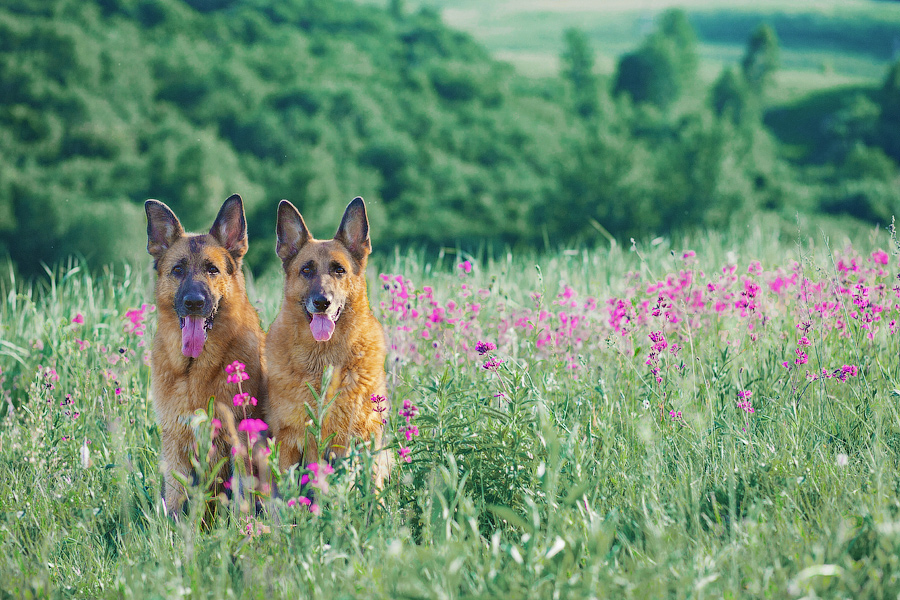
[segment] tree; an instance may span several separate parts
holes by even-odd
[[[696,77],[699,61],[699,55],[697,49],[697,37],[687,17],[687,13],[681,9],[669,9],[662,14],[659,21],[659,34],[672,42],[673,57],[677,65],[682,86],[690,84]]]
[[[833,139],[832,154],[839,160],[845,160],[849,153],[854,150],[857,146],[877,143],[881,108],[866,95],[859,93],[847,100],[842,108],[833,114],[827,122],[827,128]]]
[[[710,99],[711,105],[715,113],[720,117],[725,118],[736,124],[746,123],[759,116],[758,106],[749,92],[748,86],[742,75],[733,68],[724,68],[712,88]]]
[[[565,48],[561,56],[563,76],[572,84],[576,112],[581,116],[586,118],[595,115],[598,109],[597,86],[596,76],[593,71],[595,62],[593,50],[585,33],[575,27],[565,30],[564,37]]]
[[[650,103],[664,109],[678,100],[684,90],[689,88],[695,79],[698,61],[696,36],[683,10],[674,9],[664,12],[659,21],[657,30],[648,37],[637,51],[625,55],[619,60],[613,89],[615,94],[627,93],[635,103]]]
[[[653,37],[635,52],[624,55],[619,61],[614,84],[614,94],[618,95],[624,93],[628,94],[635,103],[649,103],[663,109],[668,108],[680,96],[682,89],[678,65],[672,54],[671,42],[661,37]]]
[[[390,0],[388,9],[391,16],[396,19],[400,19],[404,16],[405,12],[405,0]]]
[[[748,41],[746,51],[741,63],[742,71],[746,80],[752,91],[761,97],[770,83],[779,63],[779,43],[776,33],[773,28],[766,24],[761,24],[753,33]]]

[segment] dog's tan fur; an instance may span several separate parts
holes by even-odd
[[[365,206],[360,197],[349,204],[335,238],[325,241],[313,239],[296,207],[284,200],[279,204],[276,249],[286,273],[282,309],[269,330],[266,345],[266,356],[269,369],[269,396],[268,419],[275,441],[281,445],[280,466],[283,470],[301,461],[314,462],[321,456],[317,441],[307,428],[310,419],[306,406],[310,406],[315,415],[319,409],[315,396],[310,392],[309,383],[319,394],[324,370],[329,366],[334,366],[334,374],[325,396],[326,401],[335,398],[324,418],[320,440],[336,434],[323,454],[327,457],[345,456],[354,440],[365,442],[374,439],[375,449],[381,449],[383,427],[381,414],[373,411],[372,395],[386,396],[384,364],[386,350],[383,330],[369,308],[365,275],[367,258],[371,250]],[[311,331],[311,316],[306,307],[313,293],[322,294],[342,304],[331,339],[317,342]],[[383,451],[377,454],[375,480],[379,488],[390,467],[389,452]]]
[[[193,476],[190,455],[196,451],[196,443],[189,422],[195,410],[207,408],[210,398],[215,397],[218,406],[231,405],[238,386],[226,382],[226,366],[236,360],[245,364],[249,380],[242,382],[243,390],[260,401],[251,417],[261,418],[267,394],[263,351],[264,339],[257,313],[247,298],[241,260],[247,250],[246,227],[241,197],[234,195],[225,202],[209,234],[186,234],[174,213],[163,203],[149,199],[145,206],[148,219],[148,252],[154,257],[157,276],[155,291],[158,321],[151,357],[152,363],[151,388],[162,444],[162,467],[164,475],[164,496],[169,511],[177,511],[185,497],[185,491],[172,475],[178,472],[190,482]],[[186,278],[192,278],[201,285],[207,286],[215,306],[214,320],[200,356],[194,359],[182,353],[182,335],[179,315],[176,311],[176,295]],[[231,445],[224,432],[217,437],[214,463],[224,456],[231,460]],[[245,416],[240,409],[234,408],[232,414],[219,414],[220,418],[238,421]],[[220,473],[219,490],[227,474]],[[172,273],[180,264],[180,272]]]

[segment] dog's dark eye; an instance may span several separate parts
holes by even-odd
[[[216,266],[212,265],[208,265],[207,268],[207,273],[210,275],[216,275],[220,272],[218,268]]]
[[[332,272],[337,275],[342,275],[346,273],[346,272],[345,268],[341,265],[336,263],[332,267]]]
[[[315,266],[311,263],[307,263],[301,267],[300,272],[303,276],[310,277],[315,273]]]
[[[175,265],[172,270],[171,273],[176,276],[182,276],[184,273],[184,269],[182,265]]]

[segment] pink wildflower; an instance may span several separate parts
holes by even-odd
[[[251,394],[244,392],[236,394],[233,398],[233,402],[234,406],[239,406],[243,407],[252,406],[256,406],[258,403],[258,399],[249,395]]]
[[[481,366],[487,370],[492,370],[496,371],[503,364],[503,360],[493,357],[486,362]]]
[[[259,438],[259,433],[269,428],[263,420],[250,418],[248,419],[244,419],[239,423],[238,430],[240,431],[247,432],[248,437],[248,441],[251,446],[254,445]]]
[[[405,438],[408,443],[415,437],[419,435],[418,427],[411,423],[412,419],[418,414],[418,408],[408,399],[403,401],[403,405],[399,412],[400,416],[404,417],[406,421],[406,425],[398,430]],[[408,462],[412,462],[408,454],[412,451],[407,447],[401,447],[399,450],[400,458]]]
[[[308,482],[313,487],[318,489],[323,493],[328,494],[329,486],[326,476],[334,473],[333,467],[327,463],[321,463],[315,462],[307,465],[306,467],[312,474],[304,474],[301,478],[301,486],[305,486]]]
[[[310,480],[310,484],[324,493],[328,493],[328,487],[327,476],[334,473],[333,467],[327,463],[322,463],[314,462],[306,466],[312,473],[312,477]]]
[[[877,264],[884,265],[888,265],[889,257],[888,253],[880,249],[875,251],[871,254],[873,261]]]
[[[385,397],[381,395],[372,395],[371,400],[375,405],[372,410],[380,415],[378,416],[381,418],[382,424],[386,424],[387,420],[384,417],[383,413],[387,411],[387,407],[386,405],[387,401]]]
[[[238,429],[249,433],[258,433],[269,428],[266,423],[259,419],[250,419],[245,419],[240,422]]]
[[[142,304],[141,309],[134,309],[126,311],[125,316],[131,323],[125,325],[125,332],[139,336],[143,336],[146,331],[146,326],[144,323],[147,313],[155,310],[155,305]]]
[[[404,417],[408,423],[417,415],[418,411],[418,407],[412,403],[409,399],[405,399],[402,407],[399,412],[400,416]]]
[[[246,366],[242,363],[238,361],[235,361],[226,367],[226,373],[228,373],[227,382],[238,384],[242,381],[248,380],[250,377],[245,371]]]
[[[842,381],[846,381],[848,377],[856,377],[858,374],[858,367],[854,365],[843,365],[840,370],[839,374],[835,375]]]
[[[483,355],[487,353],[496,349],[496,345],[491,342],[478,341],[475,348],[479,355]]]

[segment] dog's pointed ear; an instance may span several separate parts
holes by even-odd
[[[294,205],[286,200],[282,200],[278,208],[276,228],[276,253],[281,258],[283,265],[287,264],[312,237],[301,215]]]
[[[369,236],[369,228],[366,211],[365,204],[361,197],[357,197],[347,206],[340,225],[334,239],[342,242],[356,260],[362,262],[371,252],[371,244]]]
[[[148,223],[147,227],[148,239],[147,250],[157,263],[161,256],[184,234],[184,230],[174,212],[165,204],[157,200],[150,199],[145,202],[145,209]]]
[[[216,240],[228,251],[235,260],[240,260],[248,250],[247,229],[242,199],[238,194],[234,194],[224,202],[209,233]]]

